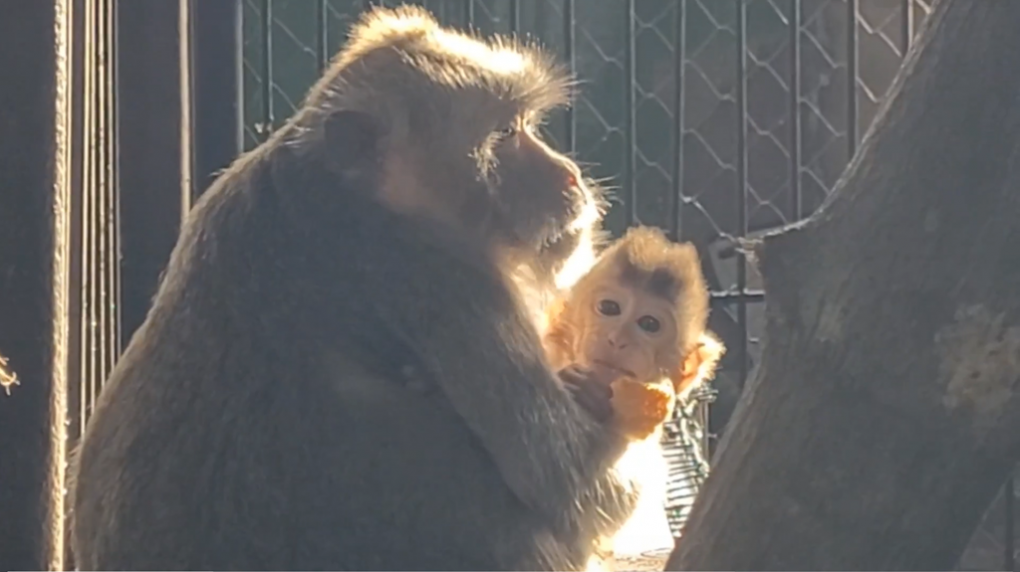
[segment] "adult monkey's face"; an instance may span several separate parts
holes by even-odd
[[[579,234],[601,220],[603,198],[587,184],[576,163],[543,141],[539,128],[547,111],[568,101],[568,78],[543,60],[538,52],[508,43],[485,44],[459,35],[453,42],[439,29],[437,45],[465,49],[464,42],[476,47],[468,52],[474,58],[457,58],[455,69],[442,70],[427,60],[408,70],[415,88],[405,91],[409,145],[394,152],[405,168],[411,164],[419,174],[417,182],[428,187],[425,196],[452,209],[453,218],[470,232],[524,256],[565,257],[576,247]],[[456,81],[445,83],[452,76]]]
[[[493,149],[497,200],[509,240],[521,247],[534,249],[544,256],[567,256],[575,247],[581,233],[595,225],[602,217],[602,198],[598,191],[589,186],[575,162],[544,143],[533,123],[522,122],[501,134]]]
[[[502,249],[528,264],[540,263],[541,271],[554,271],[602,218],[602,196],[587,185],[577,164],[545,143],[538,132],[545,113],[568,102],[571,79],[536,48],[504,38],[479,38],[442,27],[424,10],[408,6],[393,10],[376,10],[365,16],[360,26],[384,30],[414,29],[416,33],[372,38],[371,45],[346,47],[352,66],[340,59],[309,96],[309,106],[343,121],[327,121],[327,148],[344,150],[337,155],[367,159],[372,155],[382,158],[377,162],[359,159],[359,165],[379,164],[375,193],[393,209],[414,216],[429,218],[457,231],[469,241]]]

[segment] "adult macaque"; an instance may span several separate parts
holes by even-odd
[[[542,143],[536,127],[548,110],[567,101],[570,80],[537,49],[506,38],[485,40],[443,28],[422,8],[372,10],[353,29],[347,44],[309,94],[303,107],[264,143],[235,162],[194,205],[147,319],[134,336],[99,399],[72,468],[73,521],[71,539],[78,566],[85,570],[572,570],[584,568],[597,538],[615,532],[633,510],[637,494],[615,466],[628,440],[579,406],[549,366],[528,300],[545,300],[563,269],[592,258],[591,242],[600,220],[600,199],[571,160]],[[394,362],[407,356],[440,389],[425,396],[407,391]],[[590,380],[581,380],[577,399],[599,398]]]
[[[711,378],[724,349],[721,343],[705,330],[708,312],[708,293],[694,245],[672,243],[657,229],[637,226],[605,250],[589,273],[581,278],[551,312],[545,344],[554,368],[564,368],[565,381],[580,372],[594,372],[598,378],[612,380],[611,423],[632,442],[616,469],[641,483],[640,503],[629,521],[613,536],[600,539],[600,548],[588,569],[598,569],[608,564],[615,549],[633,553],[672,546],[673,540],[665,515],[667,467],[661,446],[663,424],[671,415],[678,395],[683,395],[700,382]],[[583,399],[598,397],[594,392],[584,392]]]

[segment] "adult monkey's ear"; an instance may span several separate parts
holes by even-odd
[[[329,114],[324,123],[325,151],[329,162],[335,171],[347,177],[358,177],[364,174],[365,169],[375,169],[381,161],[382,148],[381,150],[382,131],[379,122],[368,113],[350,110],[339,110]]]

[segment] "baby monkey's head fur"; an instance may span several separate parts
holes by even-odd
[[[503,37],[483,37],[442,27],[429,12],[413,5],[393,9],[379,8],[366,12],[352,29],[347,44],[309,94],[305,105],[289,126],[288,145],[342,177],[347,186],[366,190],[394,211],[437,223],[473,244],[488,245],[537,267],[540,273],[555,272],[596,229],[604,210],[604,197],[586,181],[575,162],[545,145],[537,131],[547,112],[570,101],[572,78],[536,46]]]
[[[682,373],[684,359],[698,344],[705,330],[708,313],[708,290],[702,274],[696,248],[688,243],[673,243],[659,229],[635,226],[603,252],[590,272],[581,278],[565,298],[557,316],[552,319],[549,335],[553,350],[568,354],[562,359],[591,367],[610,369],[643,382],[655,381],[665,376],[676,377]]]

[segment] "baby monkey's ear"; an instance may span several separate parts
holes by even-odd
[[[686,356],[679,369],[675,371],[670,375],[676,394],[681,397],[692,388],[713,378],[718,364],[725,352],[725,345],[713,334],[707,331],[702,333],[695,348]]]

